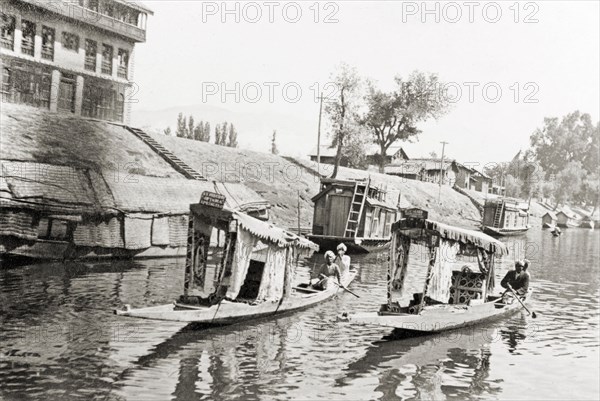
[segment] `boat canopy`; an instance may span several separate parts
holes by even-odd
[[[473,246],[494,254],[501,256],[508,254],[508,249],[505,244],[483,233],[467,229],[452,226],[442,223],[427,219],[423,219],[405,218],[398,221],[392,225],[392,233],[399,233],[416,241],[423,241],[435,234],[444,239],[455,241],[468,246]]]
[[[201,304],[206,300],[211,304],[227,299],[256,304],[267,301],[277,301],[290,296],[291,286],[293,260],[300,256],[309,256],[319,249],[318,245],[302,237],[240,212],[223,207],[223,196],[220,204],[213,206],[208,203],[215,201],[219,202],[219,194],[212,194],[212,198],[203,203],[191,205],[188,245],[184,286],[184,294],[180,299],[180,303],[193,304]]]

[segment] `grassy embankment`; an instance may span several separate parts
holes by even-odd
[[[143,142],[121,126],[77,117],[65,114],[52,113],[25,106],[4,104],[1,113],[2,134],[0,138],[3,159],[39,162],[93,169],[104,172],[116,172],[118,178],[131,173],[168,179],[182,176]],[[273,205],[272,214],[275,223],[285,227],[297,227],[298,202],[300,198],[300,225],[306,229],[312,225],[313,205],[311,199],[319,190],[319,177],[316,163],[305,160],[291,159],[271,154],[224,147],[197,141],[167,136],[157,133],[147,132],[181,159],[209,179],[221,182],[241,182],[258,193]],[[446,186],[441,187],[441,203],[438,203],[438,185],[409,180],[373,172],[341,168],[338,178],[365,178],[370,176],[374,185],[387,186],[388,196],[395,201],[401,193],[401,203],[403,207],[413,206],[429,210],[431,218],[454,225],[475,228],[480,220],[479,212],[469,199]],[[329,175],[332,166],[321,165],[319,171]],[[162,196],[157,190],[156,197]]]

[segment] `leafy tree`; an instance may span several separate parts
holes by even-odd
[[[276,155],[279,154],[279,151],[277,147],[276,141],[276,137],[277,133],[276,130],[274,130],[272,135],[271,146],[271,153]]]
[[[355,69],[350,67],[346,64],[341,64],[332,76],[332,81],[336,86],[337,91],[335,99],[331,99],[326,105],[325,110],[331,123],[332,139],[331,147],[337,148],[332,178],[336,178],[343,154],[345,142],[349,136],[358,134],[358,127],[357,123],[359,95],[361,81]]]
[[[193,134],[193,139],[198,141],[202,141],[204,133],[204,131],[203,133],[204,128],[202,120],[194,129]]]
[[[523,184],[523,181],[517,177],[515,177],[508,173],[505,178],[505,190],[506,196],[517,197],[521,196]]]
[[[194,139],[194,135],[195,129],[194,119],[192,115],[190,115],[188,119],[187,138],[192,139]]]
[[[437,119],[448,110],[449,104],[447,97],[439,94],[440,85],[437,75],[415,71],[405,80],[399,76],[395,77],[396,89],[391,92],[383,92],[370,82],[366,98],[367,112],[361,117],[361,123],[371,132],[374,142],[380,146],[379,159],[379,170],[383,174],[386,161],[387,149],[398,141],[409,141],[421,132],[416,125],[431,118]]]
[[[367,137],[368,136],[361,132],[356,134],[350,135],[346,138],[346,142],[343,151],[342,156],[345,162],[343,165],[346,165],[351,168],[360,169],[367,169],[368,165],[368,160],[366,154],[366,150],[368,145]]]
[[[201,140],[205,142],[210,142],[210,126],[209,122],[205,122],[204,124],[203,135]]]
[[[179,137],[186,137],[186,133],[187,127],[186,119],[181,112],[178,115],[177,121],[176,136]]]
[[[225,121],[222,125],[221,130],[220,145],[225,146],[226,146],[227,142],[228,132],[228,123],[226,122]]]
[[[233,124],[229,124],[229,134],[227,146],[229,147],[236,148],[238,147],[237,136],[237,132]]]
[[[573,199],[574,195],[581,190],[582,178],[585,174],[580,161],[569,161],[564,167],[556,176],[554,196],[556,204],[555,209],[561,204]]]
[[[589,173],[595,173],[598,169],[598,159],[599,125],[593,125],[589,114],[581,114],[578,110],[565,116],[559,122],[559,118],[545,118],[543,127],[536,130],[530,137],[531,146],[536,159],[548,174],[559,174],[570,162],[583,161],[582,167]]]
[[[215,128],[215,144],[220,145],[222,140],[221,137],[221,127],[218,125],[216,125]]]

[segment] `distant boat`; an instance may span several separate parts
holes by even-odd
[[[394,223],[388,268],[387,303],[380,306],[378,311],[359,313],[343,313],[337,320],[354,324],[382,326],[417,333],[437,333],[469,326],[504,317],[523,309],[522,305],[515,299],[507,300],[498,295],[493,295],[495,278],[494,257],[509,254],[506,245],[491,237],[479,232],[454,227],[430,220],[424,214],[423,218],[406,218]],[[408,268],[408,263],[415,258],[408,257],[413,244],[430,244],[429,252],[430,258],[424,282],[423,292],[413,294],[412,300],[406,306],[393,299],[394,290],[402,297],[408,272],[415,268]],[[454,264],[462,254],[469,261],[476,257],[476,261],[469,269],[466,265],[459,271],[454,269]],[[530,290],[522,302],[527,302],[532,294]]]
[[[543,228],[553,228],[556,226],[557,218],[556,214],[551,211],[547,211],[542,217],[542,222]]]
[[[389,243],[391,224],[398,219],[398,205],[387,198],[387,192],[382,188],[373,186],[370,179],[362,180],[346,180],[323,178],[321,182],[321,191],[311,199],[314,203],[313,232],[306,237],[320,246],[321,252],[334,249],[341,243],[347,245],[347,254],[366,253],[382,249]]]
[[[226,325],[246,320],[288,312],[308,307],[327,300],[342,290],[334,281],[326,290],[317,290],[307,286],[293,284],[293,260],[299,256],[309,256],[319,249],[317,245],[307,239],[245,214],[224,208],[205,200],[204,192],[199,204],[191,204],[186,265],[184,276],[184,292],[177,301],[170,304],[138,308],[132,308],[127,305],[114,311],[116,315],[148,319],[199,323],[209,325]],[[342,274],[342,286],[346,288],[353,280],[357,271],[350,270]],[[212,198],[218,200],[219,194],[213,194]],[[216,247],[209,246],[216,242]]]
[[[482,226],[482,231],[489,235],[496,236],[505,236],[518,235],[527,231],[531,226],[528,224],[529,220],[529,207],[528,203],[523,202],[510,198],[502,198],[498,199],[490,199],[485,202],[484,207]]]
[[[589,218],[587,219],[584,218],[581,223],[580,227],[585,228],[594,229],[595,227],[595,222]]]

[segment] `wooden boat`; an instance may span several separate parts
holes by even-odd
[[[380,187],[373,186],[370,180],[352,180],[322,179],[320,192],[312,198],[314,203],[313,232],[307,237],[312,241],[318,244],[323,251],[336,249],[337,245],[344,243],[347,247],[347,254],[367,253],[382,249],[390,242],[390,231],[391,225],[398,217],[397,203],[387,200],[387,191]]]
[[[529,220],[529,204],[510,198],[501,198],[499,199],[488,199],[485,203],[482,224],[482,231],[489,235],[497,237],[500,236],[508,236],[519,235],[530,229]]]
[[[393,328],[409,332],[424,333],[433,333],[465,327],[503,317],[521,310],[522,306],[516,299],[504,300],[498,295],[493,295],[495,278],[494,269],[494,259],[496,255],[502,256],[508,254],[508,249],[504,244],[482,233],[454,227],[427,219],[427,212],[423,211],[421,218],[403,218],[393,225],[387,288],[387,303],[382,305],[378,311],[352,314],[346,313],[339,316],[339,320],[357,324],[369,324]],[[413,294],[413,299],[406,305],[402,305],[393,299],[394,290],[402,294],[407,273],[411,244],[426,244],[429,250],[429,262],[422,293]],[[476,260],[476,267],[454,270],[455,262],[463,257],[469,257]],[[524,301],[528,301],[531,295],[530,290]]]
[[[293,311],[323,302],[343,290],[332,282],[326,290],[320,291],[301,285],[294,286],[292,282],[294,259],[300,256],[309,256],[319,249],[317,245],[304,238],[242,213],[215,206],[201,200],[200,204],[191,204],[184,288],[184,293],[178,300],[171,304],[133,309],[127,305],[122,309],[114,310],[117,315],[149,319],[202,323],[208,325],[224,325],[250,319]],[[349,286],[357,272],[350,269],[342,275],[342,286]],[[212,243],[217,243],[216,247],[208,247]]]
[[[593,229],[595,228],[595,222],[591,219],[588,217],[589,218],[584,218],[581,223],[580,227],[584,228]]]

